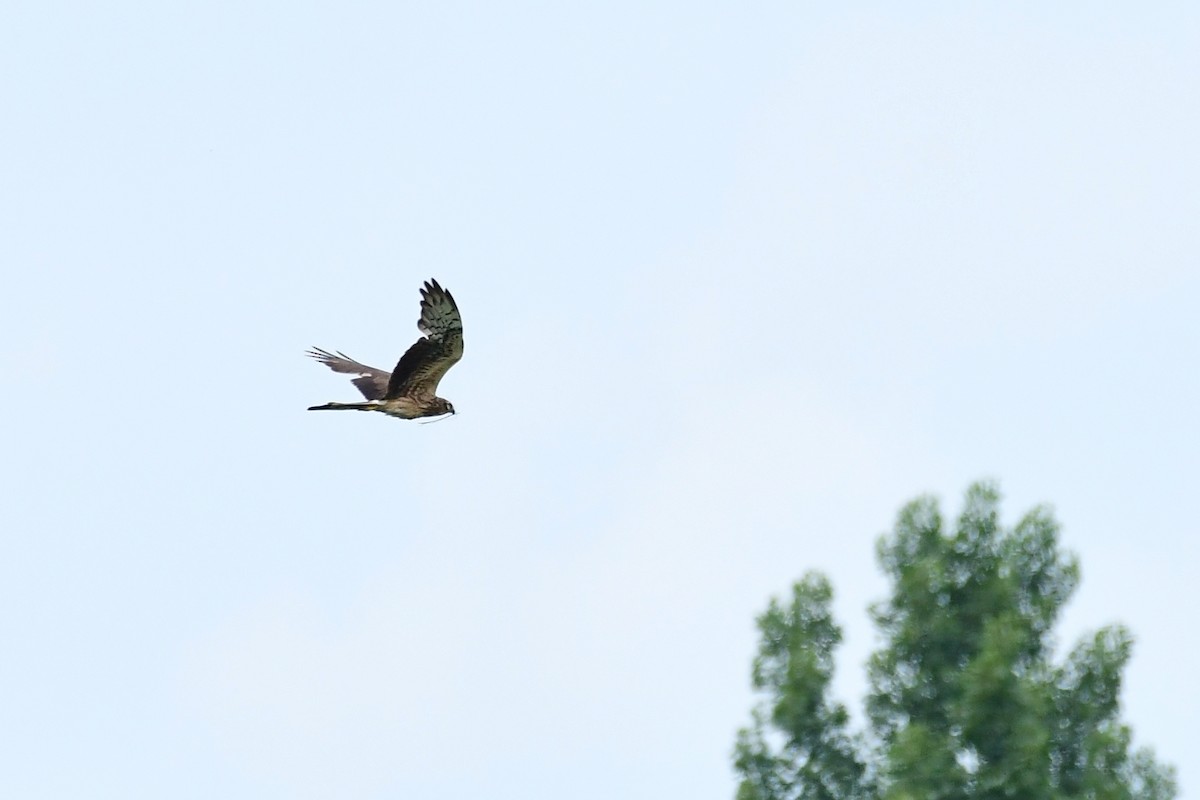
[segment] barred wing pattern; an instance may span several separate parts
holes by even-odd
[[[421,313],[418,323],[419,330],[426,335],[411,346],[400,359],[392,373],[386,391],[385,400],[405,396],[424,401],[434,398],[439,382],[448,370],[463,357],[463,340],[461,315],[452,295],[440,286],[436,280],[426,281],[421,291]]]
[[[310,407],[309,410],[342,410],[375,411],[403,419],[410,419],[456,413],[453,405],[445,399],[436,396],[437,385],[450,368],[461,359],[463,352],[462,322],[459,310],[452,295],[431,278],[421,289],[420,316],[417,323],[422,336],[403,354],[392,373],[359,363],[342,353],[314,348],[307,354],[336,372],[358,376],[352,380],[367,402],[353,403],[333,402]]]

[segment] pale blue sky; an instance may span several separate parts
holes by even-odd
[[[1200,479],[1200,159],[1200,13],[1186,4],[730,3],[8,3],[0,14],[0,257],[8,288],[0,298],[4,558],[0,560],[1,796],[28,798],[730,798],[733,733],[748,717],[754,615],[809,568],[830,574],[847,637],[836,689],[857,710],[873,635],[864,609],[885,592],[872,545],[905,501],[931,491],[952,511],[971,480],[1000,479],[1009,522],[1040,501],[1054,504],[1085,577],[1060,631],[1064,645],[1099,625],[1123,620],[1138,636],[1124,698],[1138,740],[1178,766],[1185,791],[1199,788],[1196,482]],[[349,383],[303,358],[315,344],[388,368],[416,335],[417,286],[434,275],[456,294],[465,318],[466,357],[441,386],[460,415],[430,428],[374,415],[306,414],[306,405],[355,397]]]

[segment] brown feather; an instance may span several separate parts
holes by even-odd
[[[366,399],[378,403],[349,404],[333,403],[314,407],[310,410],[342,409],[375,410],[408,419],[454,411],[447,401],[435,397],[438,384],[450,368],[461,359],[463,352],[462,320],[455,299],[434,278],[421,287],[420,315],[417,325],[424,336],[407,349],[391,373],[359,363],[342,353],[331,353],[314,347],[308,354],[336,372],[357,375],[352,381]]]
[[[461,359],[463,351],[462,325],[460,313],[452,295],[438,284],[436,280],[426,281],[422,289],[421,314],[417,327],[427,335],[412,345],[401,358],[393,371],[384,398],[389,399],[404,396],[425,399],[434,398],[440,380],[452,366]]]
[[[314,347],[308,352],[309,356],[326,365],[335,372],[360,375],[351,381],[367,400],[380,400],[385,396],[391,376],[388,372],[362,364],[339,352],[335,354]]]
[[[431,398],[435,395],[438,383],[445,374],[462,356],[461,334],[455,334],[450,341],[437,341],[426,338],[417,340],[401,358],[392,374],[385,398],[390,399],[401,396],[407,396]]]

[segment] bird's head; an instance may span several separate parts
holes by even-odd
[[[442,398],[439,397],[434,399],[433,403],[431,404],[429,416],[433,416],[445,414],[450,414],[452,415],[456,413],[453,404]]]

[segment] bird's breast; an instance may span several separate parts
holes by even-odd
[[[403,419],[414,419],[422,416],[423,406],[410,397],[399,397],[383,401],[382,406],[382,410],[386,414]]]

